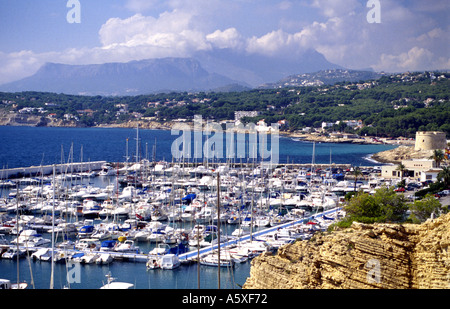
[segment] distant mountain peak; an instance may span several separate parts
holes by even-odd
[[[241,81],[256,87],[266,83],[275,82],[290,75],[297,74],[314,72],[327,69],[344,69],[343,67],[329,62],[322,54],[312,49],[307,50],[295,57],[272,57],[260,54],[249,54],[228,49],[222,49],[210,51],[202,51],[192,56],[199,61],[206,70],[220,74],[230,78],[234,78],[239,77]]]
[[[214,73],[210,73],[203,69],[200,63],[192,58],[159,58],[157,59],[148,59],[123,63],[112,63],[81,65],[72,65],[53,63],[46,63],[32,76],[15,82],[0,86],[0,90],[14,92],[30,90],[71,94],[96,95],[134,95],[168,91],[207,91],[237,83],[245,86],[245,84]]]
[[[246,89],[277,81],[291,75],[317,71],[327,69],[340,69],[340,66],[328,62],[324,56],[315,50],[308,50],[296,57],[275,58],[263,55],[238,52],[228,49],[218,49],[198,52],[190,58],[179,58],[173,57],[136,60],[124,63],[114,62],[101,64],[73,65],[47,62],[33,75],[24,79],[0,86],[0,91],[12,92],[29,91],[39,91],[71,94],[94,95],[134,95],[173,91],[211,91],[227,89]]]

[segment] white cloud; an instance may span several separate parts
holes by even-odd
[[[379,63],[375,65],[375,69],[380,70],[385,70],[391,72],[416,71],[439,69],[446,68],[450,68],[450,62],[449,58],[441,57],[437,57],[430,51],[424,48],[418,47],[412,47],[409,51],[401,53],[397,55],[382,54]]]
[[[248,40],[248,44],[246,50],[250,53],[258,53],[265,54],[271,56],[277,55],[281,52],[286,50],[292,42],[293,36],[292,34],[289,34],[281,30],[277,30],[266,34],[260,37],[253,37]]]
[[[38,55],[36,55],[31,51],[27,51],[23,51],[10,53],[8,54],[0,52],[0,84],[6,83],[15,80],[28,76],[32,74],[38,70],[42,63],[40,60]]]
[[[409,7],[402,2],[391,0],[381,0],[382,24],[369,24],[366,19],[367,11],[364,0],[310,0],[301,4],[316,14],[315,18],[298,19],[291,11],[298,3],[286,0],[268,4],[246,0],[223,1],[219,0],[127,0],[123,7],[137,13],[127,18],[111,18],[98,29],[99,46],[92,48],[73,48],[58,52],[42,53],[23,51],[12,53],[0,53],[0,84],[32,75],[43,63],[50,61],[71,64],[101,63],[114,61],[121,62],[150,58],[169,57],[186,57],[199,50],[210,50],[216,48],[230,48],[244,52],[283,57],[295,56],[307,49],[314,49],[322,53],[331,62],[350,68],[366,68],[372,66],[375,70],[394,71],[436,69],[450,69],[449,50],[450,28],[446,22],[432,19],[438,11],[441,15],[444,5],[433,2],[432,9],[417,1]],[[262,17],[267,18],[269,8],[277,11],[278,23],[271,21],[271,30],[254,29],[250,34],[248,25],[263,25]],[[146,16],[143,12],[157,7],[162,13],[156,16]],[[258,6],[256,10],[247,10],[252,3]],[[246,17],[244,26],[242,16]]]
[[[210,47],[202,31],[196,29],[195,25],[192,21],[193,16],[189,13],[175,10],[171,12],[164,12],[157,18],[137,14],[127,19],[113,18],[109,19],[101,28],[99,32],[100,41],[104,49],[114,49],[120,47],[128,47],[141,48],[149,52],[153,50],[158,51],[156,55],[151,53],[147,55],[148,58],[161,56],[163,49],[168,56],[184,56],[189,55],[192,51],[199,50],[209,49]]]
[[[357,0],[313,0],[311,6],[319,9],[321,13],[325,16],[329,18],[346,16],[351,15],[357,10],[361,10],[362,4]]]
[[[240,50],[242,49],[245,43],[243,38],[236,28],[229,28],[223,31],[217,30],[212,33],[206,35],[206,40],[211,43],[215,47],[220,49],[225,48],[230,48]]]

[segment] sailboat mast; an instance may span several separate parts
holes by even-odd
[[[52,240],[51,238],[52,244],[52,249],[51,268],[51,274],[50,285],[50,289],[53,289],[54,287],[54,232],[55,218],[55,214],[54,210],[55,206],[55,177],[56,169],[54,164],[53,167],[53,193],[52,212]]]
[[[136,146],[136,163],[139,163],[139,123],[137,126]]]
[[[17,283],[18,287],[20,284],[20,280],[19,282],[20,277],[19,272],[19,257],[20,259],[19,250],[19,239],[20,233],[19,214],[18,216],[19,208],[19,199],[20,193],[19,189],[19,185],[17,182],[16,189],[17,187],[16,200],[16,228],[17,242],[16,240],[17,248]],[[27,244],[27,249],[28,247],[28,242]],[[28,239],[25,240],[28,241]]]
[[[220,283],[220,176],[218,171],[217,174],[217,208],[218,228],[217,230],[218,234],[217,239],[218,241],[218,289],[220,289],[221,288]]]

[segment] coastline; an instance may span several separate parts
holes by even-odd
[[[316,132],[312,133],[300,132],[279,131],[280,136],[288,137],[310,142],[327,143],[342,143],[365,144],[381,144],[404,145],[414,145],[414,141],[404,138],[389,139],[385,138],[379,138],[367,136],[355,136],[351,134],[343,133],[333,133],[328,135],[324,135]],[[9,114],[4,113],[0,115],[0,126],[5,126],[58,127],[85,127],[72,120],[63,120],[33,115],[21,115],[13,113]],[[193,122],[188,122],[170,121],[163,123],[157,121],[145,120],[135,120],[116,124],[98,124],[92,127],[105,128],[136,128],[138,124],[140,129],[144,129],[167,130],[176,129],[177,126],[186,125],[193,127]],[[270,135],[270,130],[265,132]]]
[[[414,152],[414,141],[409,139],[403,138],[392,139],[390,138],[378,138],[367,136],[353,136],[349,134],[343,134],[325,135],[317,133],[312,133],[280,131],[280,136],[300,141],[322,143],[340,143],[368,145],[380,145],[385,144],[397,146],[394,149],[370,155],[364,158],[371,162],[379,164],[397,164],[404,160],[412,158],[428,158],[431,154],[418,153]],[[39,117],[13,117],[12,115],[6,119],[1,116],[0,122],[0,126],[28,126],[35,127],[39,126],[44,127],[66,127],[71,128],[82,127],[71,121],[65,121],[53,119],[48,119],[44,121]],[[187,125],[193,127],[193,122],[179,122],[173,121],[162,123],[155,121],[141,121],[137,120],[118,124],[100,124],[92,127],[95,128],[123,128],[134,129],[139,125],[139,129],[160,130],[182,129],[181,125]]]
[[[409,139],[401,138],[395,139],[381,138],[377,138],[369,136],[361,137],[363,136],[354,137],[343,134],[343,137],[333,137],[312,133],[301,133],[285,131],[279,131],[279,135],[284,137],[296,139],[303,141],[323,143],[338,143],[361,144],[380,145],[384,144],[397,145],[414,145],[414,141]],[[153,129],[166,130],[177,129],[177,126],[187,125],[193,128],[193,122],[176,122],[172,121],[163,124],[155,121],[130,121],[130,122],[119,124],[101,124],[97,126],[102,128],[106,127],[117,128],[135,128],[139,124],[139,129]],[[270,131],[266,133],[270,135]]]
[[[401,145],[398,147],[393,149],[373,154],[371,157],[374,160],[386,164],[388,163],[393,164],[400,164],[403,160],[424,159],[429,159],[433,152],[432,150],[422,150],[416,151],[413,146]]]

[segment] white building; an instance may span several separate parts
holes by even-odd
[[[243,118],[244,117],[255,117],[259,115],[259,112],[257,111],[235,111],[234,116],[235,114],[235,120],[236,122]]]
[[[441,169],[437,168],[434,160],[424,159],[416,159],[412,160],[403,160],[402,163],[405,168],[405,170],[402,177],[400,169],[398,171],[398,165],[386,165],[382,166],[382,172],[381,177],[388,179],[395,179],[408,178],[413,180],[422,181],[430,180],[435,181],[437,180],[437,176]]]

